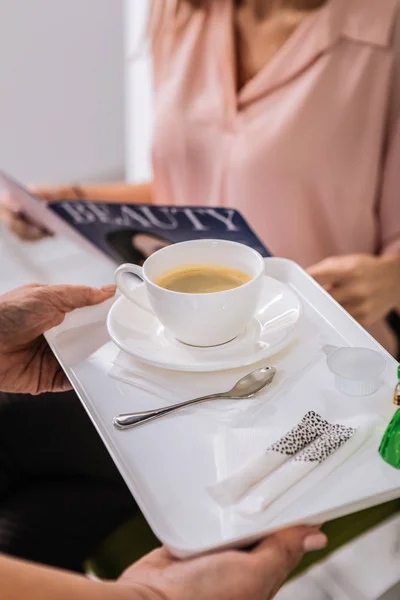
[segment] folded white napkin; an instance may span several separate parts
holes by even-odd
[[[355,452],[369,437],[376,423],[376,418],[369,415],[363,416],[338,423],[329,423],[314,412],[306,415],[300,423],[276,443],[269,446],[267,451],[248,462],[245,466],[231,476],[210,487],[209,491],[213,498],[222,505],[234,504],[237,500],[246,494],[245,498],[236,506],[240,512],[251,514],[262,511],[294,485],[324,462],[324,477]],[[255,485],[265,478],[262,486]],[[310,433],[314,422],[315,433]]]
[[[208,492],[222,505],[228,505],[237,501],[247,490],[287,461],[332,426],[329,422],[313,411],[309,411],[298,424],[276,442],[269,446],[263,454],[251,460],[243,467],[231,476],[210,487]]]

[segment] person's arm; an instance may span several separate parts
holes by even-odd
[[[380,228],[381,248],[382,256],[386,262],[392,265],[393,273],[393,278],[398,282],[397,289],[393,298],[393,308],[400,312],[400,197],[399,193],[400,185],[400,115],[396,122],[386,158],[381,198],[379,206]]]
[[[71,388],[69,381],[42,334],[63,322],[66,314],[78,308],[96,305],[112,297],[115,292],[115,286],[111,285],[98,289],[85,286],[61,285],[48,286],[39,284],[32,284],[18,288],[0,296],[0,390],[13,393],[21,393],[38,394],[51,391],[64,391]]]
[[[305,553],[323,548],[327,542],[326,537],[315,527],[297,527],[273,534],[249,551],[227,551],[183,561],[175,559],[164,549],[156,550],[130,567],[116,583],[93,582],[80,576],[0,556],[0,567],[1,597],[10,600],[25,598],[32,600],[229,600],[271,600]]]
[[[325,259],[308,269],[309,274],[321,285],[364,327],[369,327],[383,319],[393,310],[400,306],[400,256],[385,254],[377,256],[366,254],[355,254],[329,257]]]
[[[360,254],[330,257],[312,267],[309,272],[321,285],[325,286],[335,299],[364,326],[370,326],[384,318],[393,310],[400,310],[400,198],[399,194],[400,184],[400,117],[391,131],[382,174],[382,186],[377,208],[379,220],[379,255]]]
[[[364,326],[372,325],[386,316],[392,310],[400,311],[400,197],[399,193],[400,183],[400,12],[396,19],[392,40],[393,68],[391,80],[391,91],[388,109],[387,137],[382,158],[381,183],[376,207],[379,226],[377,233],[377,256],[365,254],[331,257],[313,266],[309,271],[321,285],[324,285],[337,301],[341,304]]]
[[[19,600],[23,599],[36,600],[153,600],[149,595],[144,593],[139,585],[136,590],[134,584],[130,587],[113,583],[95,582],[84,577],[63,571],[40,566],[15,559],[0,556],[0,568],[1,598],[8,600]]]
[[[322,285],[324,285],[337,301],[364,326],[370,326],[386,316],[392,310],[400,311],[400,135],[400,116],[394,125],[390,134],[382,175],[382,186],[377,208],[379,220],[379,252],[377,256],[362,254],[332,257],[326,259],[309,269],[309,273]]]
[[[153,183],[149,182],[140,184],[130,184],[122,182],[115,182],[117,183],[89,184],[61,188],[52,193],[50,189],[48,193],[54,199],[54,192],[59,199],[64,193],[64,199],[69,199],[73,200],[81,198],[94,201],[113,203],[151,204],[153,199],[152,194]],[[38,190],[42,195],[46,196],[46,189],[44,188]]]
[[[121,183],[113,183],[44,187],[35,187],[31,189],[45,201],[70,200],[75,201],[80,200],[114,203],[151,204],[153,200],[153,183],[131,184]],[[15,235],[26,241],[35,241],[43,238],[48,234],[27,219],[20,211],[16,199],[7,194],[0,197],[0,218]]]

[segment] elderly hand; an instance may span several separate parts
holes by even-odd
[[[78,308],[99,304],[114,295],[116,287],[112,285],[99,289],[82,286],[59,285],[51,286],[31,284],[12,291],[0,297],[0,389],[8,392],[38,394],[51,391],[65,391],[71,387],[64,373],[45,340],[43,333],[62,322],[66,314]]]
[[[136,586],[144,600],[269,600],[273,598],[287,577],[299,562],[305,552],[320,549],[326,546],[327,538],[315,527],[298,527],[271,535],[266,540],[250,551],[227,551],[185,561],[176,560],[164,549],[157,550],[139,561],[127,570],[118,582],[133,590]]]
[[[394,256],[385,256],[377,257],[364,254],[339,256],[326,259],[310,268],[308,272],[313,277],[363,326],[369,326],[383,318],[393,309],[400,304],[400,257]]]

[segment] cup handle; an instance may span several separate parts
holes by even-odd
[[[141,301],[134,292],[127,284],[124,277],[126,273],[132,274],[144,282],[143,272],[143,268],[137,265],[133,264],[126,263],[117,268],[115,275],[115,282],[117,286],[120,291],[125,297],[136,305],[143,310],[152,314],[154,314],[150,306],[146,303]]]

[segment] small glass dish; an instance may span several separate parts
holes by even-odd
[[[377,391],[381,384],[381,376],[385,368],[386,362],[383,356],[377,352],[366,348],[350,347],[341,347],[327,346],[323,348],[327,356],[327,363],[330,370],[335,376],[335,385],[339,391],[349,396],[359,397],[371,395]]]

